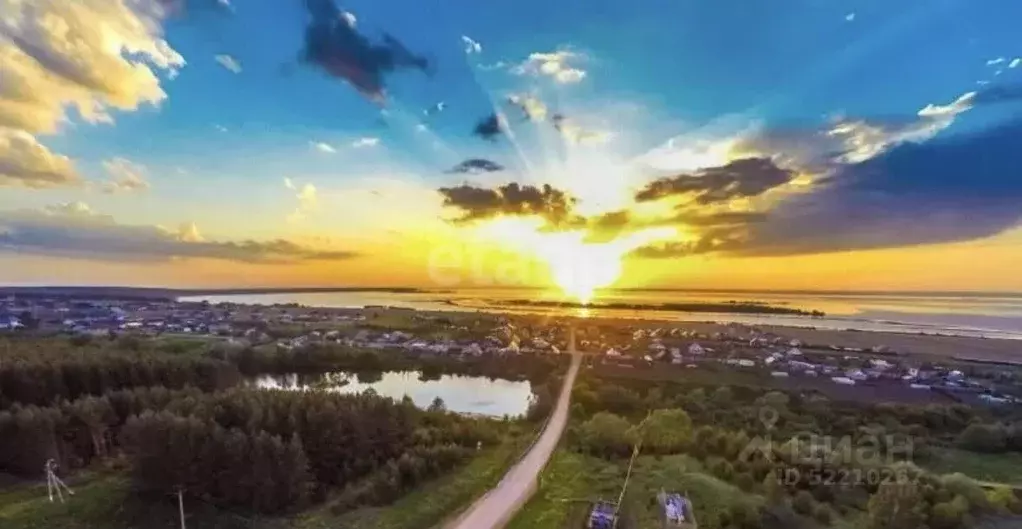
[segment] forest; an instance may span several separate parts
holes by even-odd
[[[427,409],[418,409],[408,398],[398,401],[369,392],[347,395],[318,391],[251,390],[237,383],[243,374],[347,369],[369,373],[394,369],[421,369],[423,378],[452,372],[493,373],[503,365],[516,377],[533,378],[536,397],[528,417],[539,422],[549,408],[558,365],[517,361],[464,362],[409,358],[331,347],[271,354],[209,348],[184,351],[155,341],[132,339],[72,341],[56,338],[0,340],[0,472],[39,480],[47,460],[53,459],[64,476],[105,463],[123,466],[139,491],[165,495],[178,493],[221,507],[266,515],[293,513],[331,498],[331,509],[338,513],[365,505],[385,505],[418,486],[470,460],[480,448],[499,444],[512,426],[511,421],[451,414],[439,399]]]
[[[710,386],[676,381],[651,384],[647,381],[600,378],[592,375],[580,378],[573,391],[572,421],[566,449],[576,457],[592,458],[594,466],[606,465],[610,474],[629,465],[636,446],[642,454],[637,466],[655,474],[678,462],[689,469],[676,475],[687,484],[697,475],[745,494],[729,505],[704,506],[699,518],[700,527],[739,528],[782,527],[826,527],[843,520],[867,529],[919,528],[948,529],[973,526],[976,521],[1021,514],[1022,505],[1009,484],[983,483],[961,473],[942,474],[925,470],[948,453],[965,453],[987,458],[1008,457],[1022,451],[1022,416],[1010,410],[949,405],[915,406],[837,402],[812,392],[784,392],[744,386]],[[622,506],[625,511],[649,511],[647,497]],[[719,500],[698,489],[689,491],[709,504]],[[677,482],[657,482],[657,486],[679,486]],[[643,476],[632,475],[641,485]]]

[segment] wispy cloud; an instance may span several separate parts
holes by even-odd
[[[343,11],[341,15],[343,19],[350,28],[354,29],[357,25],[357,17],[352,13],[348,11]]]
[[[856,18],[856,13],[852,12],[853,13],[850,13],[845,16],[845,20],[848,22],[853,22]]]
[[[461,39],[464,45],[465,53],[468,54],[477,54],[482,52],[482,47],[480,43],[467,36],[463,35],[462,34]]]
[[[0,234],[0,252],[51,255],[98,260],[119,261],[131,260],[148,261],[181,258],[199,258],[251,263],[278,264],[323,260],[332,261],[352,258],[354,253],[338,250],[309,248],[284,239],[269,240],[211,241],[203,237],[194,223],[184,222],[176,229],[169,229],[158,226],[120,224],[110,216],[97,213],[80,201],[33,210],[0,211],[0,225],[7,227]]]
[[[586,77],[586,72],[570,63],[583,59],[581,54],[565,50],[546,53],[532,53],[525,61],[511,69],[512,73],[519,75],[548,76],[559,83],[566,84],[578,83]]]
[[[318,210],[319,205],[317,188],[312,183],[307,183],[299,187],[289,178],[284,178],[284,185],[288,189],[296,192],[295,196],[298,200],[298,204],[296,208],[287,218],[288,222],[298,222],[306,219],[312,213]]]
[[[332,154],[337,152],[335,148],[329,144],[322,142],[310,142],[310,147],[319,152],[328,154]]]
[[[547,107],[543,101],[533,94],[511,94],[507,99],[509,103],[521,109],[526,118],[532,121],[542,121],[546,119],[548,111]]]
[[[110,179],[102,183],[102,191],[109,194],[124,192],[129,193],[143,191],[149,189],[150,185],[146,177],[147,171],[145,167],[124,158],[117,157],[101,162]]]
[[[1005,62],[1006,62],[1006,58],[1002,57],[997,57],[997,58],[986,61],[986,65],[989,66],[994,66],[999,65]]]
[[[231,55],[223,54],[219,54],[214,57],[214,60],[224,68],[236,74],[242,72],[242,67],[239,61]]]
[[[584,127],[572,120],[560,114],[553,116],[552,120],[556,129],[566,141],[572,144],[579,145],[600,144],[608,142],[612,136],[609,132],[605,131],[589,129]]]
[[[356,148],[361,148],[374,147],[380,144],[380,139],[376,137],[361,137],[352,142],[351,147]]]
[[[1013,69],[1019,67],[1022,63],[1022,58],[1016,58],[1012,60],[1008,66],[1008,67]]]

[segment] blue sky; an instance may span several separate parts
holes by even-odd
[[[666,148],[684,152],[655,167],[629,168],[624,186],[635,191],[654,178],[684,175],[735,159],[735,151],[692,166],[690,150],[730,141],[742,152],[766,157],[808,179],[821,194],[761,189],[727,206],[766,212],[785,202],[803,209],[876,186],[831,182],[868,179],[866,168],[931,169],[900,150],[926,144],[1000,145],[997,126],[1019,121],[1022,43],[1018,38],[1022,4],[1008,0],[906,0],[894,3],[874,0],[716,1],[679,0],[556,2],[529,0],[514,2],[343,2],[335,6],[354,17],[351,32],[378,44],[389,33],[406,49],[408,62],[381,74],[386,100],[381,104],[326,67],[329,59],[309,60],[304,36],[311,16],[303,1],[263,2],[236,0],[229,7],[214,0],[162,0],[166,12],[106,8],[97,0],[87,0],[77,15],[58,3],[44,8],[51,15],[81,21],[144,21],[146,29],[124,42],[164,42],[185,64],[163,64],[137,49],[81,51],[83,57],[105,57],[144,68],[154,75],[162,96],[138,97],[153,86],[102,71],[104,61],[83,61],[113,88],[50,86],[26,73],[24,86],[39,93],[38,106],[65,112],[67,119],[50,128],[5,123],[0,105],[0,127],[23,132],[74,165],[53,182],[32,181],[20,157],[0,182],[0,207],[24,233],[26,212],[81,202],[91,215],[110,216],[119,226],[200,226],[204,241],[307,241],[320,238],[342,247],[366,233],[339,227],[360,220],[355,190],[379,197],[380,181],[430,194],[431,207],[419,206],[412,191],[375,209],[405,213],[419,209],[424,223],[445,211],[473,208],[435,191],[466,182],[485,190],[511,181],[536,185],[547,183],[583,200],[605,184],[599,171],[608,164],[622,167]],[[917,201],[924,215],[967,217],[988,203],[1000,212],[1006,198],[1022,197],[1022,188],[1006,182],[1015,159],[998,149],[975,182],[973,211],[940,194],[971,172],[938,171],[933,182],[915,176],[904,180],[926,189],[933,202]],[[32,75],[54,74],[73,86],[76,78],[40,58],[40,48],[75,59],[75,52],[59,47],[59,36],[29,31],[15,23],[0,29],[3,45],[25,60]],[[1018,217],[1008,212],[964,238],[957,233],[904,241],[906,246],[983,239],[1013,230]],[[5,247],[11,270],[31,254],[68,257],[63,249],[12,238]],[[471,134],[477,122],[495,111],[506,117],[511,132],[488,141]],[[450,174],[447,170],[467,158],[485,158],[509,169],[490,174]],[[108,123],[80,115],[70,94],[86,93],[108,110]],[[540,103],[546,114],[529,120],[507,100],[510,95]],[[682,259],[692,251],[691,241],[667,241],[661,251],[646,254]],[[849,231],[848,249],[888,248],[870,238]],[[144,184],[124,185],[125,172],[109,169],[114,159],[123,159]],[[896,197],[921,195],[896,186],[879,189]],[[997,88],[1012,94],[994,104],[987,91]],[[0,162],[20,155],[0,142]],[[69,258],[102,262],[100,253]],[[24,7],[15,19],[30,20],[34,13]],[[590,210],[613,214],[608,202]],[[17,98],[0,90],[0,104]],[[849,124],[848,132],[834,135],[839,123]],[[178,257],[174,249],[157,252],[161,257]],[[743,241],[758,228],[743,226]],[[809,245],[805,251],[840,250]],[[424,114],[442,101],[444,110]]]

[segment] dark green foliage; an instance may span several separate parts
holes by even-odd
[[[792,501],[792,507],[797,513],[808,516],[813,514],[814,509],[816,505],[816,502],[811,493],[805,490],[800,490],[795,495]]]
[[[139,482],[146,486],[167,492],[179,490],[223,504],[249,508],[257,512],[272,513],[303,505],[311,488],[305,453],[296,436],[287,442],[264,431],[249,434],[238,429],[226,430],[212,421],[192,416],[182,417],[166,412],[147,412],[129,420],[124,430],[135,456],[134,472]]]
[[[74,348],[70,342],[54,340],[16,341],[4,346],[0,366],[0,408],[9,407],[14,403],[46,405],[65,399],[72,400],[87,395],[100,395],[109,391],[142,386],[162,386],[170,388],[180,388],[190,384],[207,392],[227,388],[239,381],[239,373],[235,367],[225,362],[196,356],[173,355],[144,349],[137,338],[132,338],[127,349],[106,343],[88,343]]]
[[[957,444],[962,448],[977,452],[995,453],[1004,451],[1007,447],[1008,433],[1003,427],[997,424],[989,424],[973,423],[964,429],[958,436],[956,440]]]
[[[631,453],[635,440],[631,424],[625,419],[610,412],[600,412],[581,425],[578,432],[579,441],[583,449],[592,454],[608,458],[627,456]]]

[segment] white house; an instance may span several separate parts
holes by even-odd
[[[849,378],[845,377],[832,377],[831,380],[836,383],[842,385],[855,385],[855,381]]]

